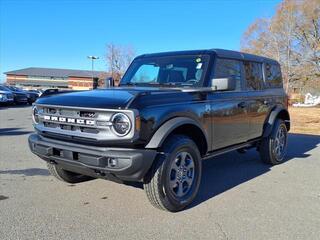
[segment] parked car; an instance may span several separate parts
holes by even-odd
[[[30,105],[34,102],[35,102],[38,97],[39,97],[39,93],[37,92],[32,91],[28,90],[24,90],[20,88],[12,86],[6,86],[14,92],[17,93],[21,93],[26,94],[27,98],[27,103],[31,104]]]
[[[3,104],[12,104],[14,101],[13,95],[10,91],[1,85],[0,86],[0,103]]]
[[[13,94],[14,102],[16,104],[20,104],[27,103],[28,101],[28,97],[26,93],[22,91],[16,91],[13,87],[5,85],[2,85],[0,86]]]
[[[38,94],[38,97],[40,97],[44,91],[37,89],[32,89],[30,90],[26,90],[26,91]]]
[[[48,169],[57,179],[70,183],[74,183],[96,178],[102,178],[117,181],[142,181],[147,197],[153,206],[163,210],[176,211],[183,209],[193,201],[199,189],[202,172],[202,159],[209,159],[214,156],[235,150],[243,152],[250,148],[256,148],[264,162],[273,165],[284,162],[287,148],[287,133],[290,128],[290,120],[287,108],[287,97],[283,89],[281,72],[279,63],[272,59],[244,53],[218,49],[209,50],[146,54],[135,58],[122,79],[119,88],[78,92],[62,93],[52,91],[37,100],[33,109],[33,121],[36,133],[29,136],[29,144],[31,151],[47,162]]]
[[[30,105],[35,102],[40,95],[39,92],[31,90],[27,90],[29,91],[26,91],[28,98],[28,102]]]

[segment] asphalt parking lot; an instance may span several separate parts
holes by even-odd
[[[149,203],[141,186],[126,186],[103,180],[94,180],[75,185],[59,182],[49,175],[44,162],[29,152],[27,141],[28,135],[33,131],[31,123],[31,107],[0,107],[0,239],[147,239],[292,239],[320,239],[320,135],[290,134],[287,161],[281,165],[272,168],[260,162],[257,152],[252,150],[245,154],[234,152],[226,154],[204,162],[204,171],[200,191],[195,202],[190,208],[178,213],[167,213],[153,208]]]

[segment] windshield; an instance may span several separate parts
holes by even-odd
[[[22,89],[20,89],[16,87],[10,86],[6,86],[13,91],[22,92],[23,92]]]
[[[208,63],[209,56],[205,55],[189,55],[187,56],[177,56],[155,57],[137,59],[132,63],[121,81],[121,85],[155,85],[178,86],[201,86],[202,84],[205,73]]]

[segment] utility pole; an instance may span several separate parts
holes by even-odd
[[[100,58],[96,56],[88,56],[87,58],[91,59],[92,63],[92,83],[94,80],[94,60],[96,60]]]

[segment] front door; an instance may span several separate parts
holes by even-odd
[[[211,107],[212,129],[212,137],[213,135],[212,146],[213,150],[216,150],[225,147],[244,142],[248,139],[249,124],[247,114],[247,93],[242,89],[244,88],[243,81],[243,71],[242,62],[238,60],[230,59],[217,58],[215,64],[213,76],[216,78],[233,78],[236,82],[236,89],[232,91],[222,91],[210,93],[208,97],[210,99]]]
[[[225,147],[244,142],[246,141],[249,129],[247,114],[246,92],[213,92],[210,97],[212,99],[211,104],[212,128],[213,144],[212,148],[215,150]]]

